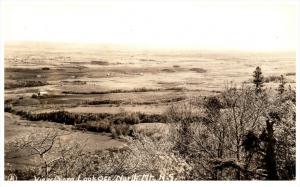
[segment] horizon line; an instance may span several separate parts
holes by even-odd
[[[227,48],[199,47],[188,47],[184,46],[180,47],[171,47],[155,45],[146,45],[130,43],[116,43],[110,42],[112,43],[104,42],[95,42],[73,41],[56,41],[36,40],[4,40],[4,48],[7,44],[20,43],[30,43],[59,44],[72,45],[70,44],[81,46],[79,45],[84,45],[93,46],[93,45],[105,47],[125,48],[129,50],[131,49],[138,50],[152,50],[156,51],[157,50],[166,51],[170,50],[175,51],[200,51],[198,50],[209,52],[217,52],[221,51],[226,52],[238,52],[259,53],[271,53],[275,52],[286,53],[296,53],[298,49],[269,49],[271,50],[266,49],[262,50],[252,49],[245,49],[231,48]]]

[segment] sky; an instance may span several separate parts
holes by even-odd
[[[39,41],[119,44],[138,46],[142,47],[165,48],[210,49],[245,50],[265,51],[280,50],[296,50],[297,34],[297,9],[294,1],[282,1],[278,2],[268,1],[241,3],[237,1],[189,1],[155,1],[142,1],[93,0],[60,0],[44,1],[26,0],[20,1],[6,0],[4,4],[4,36],[6,41]]]

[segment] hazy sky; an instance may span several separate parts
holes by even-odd
[[[7,41],[14,40],[40,41],[89,42],[121,44],[149,47],[170,48],[188,48],[242,50],[294,50],[296,46],[297,21],[296,23],[297,11],[295,3],[281,4],[267,1],[263,4],[254,3],[248,4],[235,3],[231,1],[206,1],[171,1],[111,1],[63,0],[45,1],[21,0],[19,1],[6,1],[4,5],[4,36]]]

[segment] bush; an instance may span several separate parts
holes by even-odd
[[[290,72],[285,74],[287,76],[295,76],[297,74],[294,72]]]
[[[21,80],[23,81],[19,81],[10,83],[6,83],[5,85],[5,89],[19,88],[24,87],[35,87],[48,85],[48,82],[44,81],[36,80]]]
[[[211,96],[209,97],[205,97],[204,100],[204,107],[207,109],[212,111],[219,110],[222,108],[223,108],[223,104],[221,102],[220,98],[219,98],[215,96]]]
[[[4,111],[7,112],[11,112],[12,110],[12,105],[10,104],[5,104]]]
[[[205,73],[208,71],[202,68],[192,68],[189,70],[194,71],[198,73]]]
[[[133,136],[133,130],[131,126],[127,124],[122,124],[118,125],[114,125],[110,127],[110,130],[112,134],[112,137],[115,138],[122,136]]]
[[[91,64],[96,65],[109,65],[109,62],[105,61],[91,61]]]
[[[130,124],[136,124],[140,123],[139,115],[136,113],[131,113],[131,114],[126,116],[125,121],[125,123]]]
[[[177,72],[173,69],[170,69],[167,68],[160,70],[164,72],[170,73]]]
[[[131,125],[140,123],[139,115],[137,113],[133,113],[129,114],[125,112],[118,114],[116,114],[113,118],[113,124],[129,124]]]
[[[272,75],[268,77],[265,77],[264,81],[267,83],[272,82],[279,82],[281,80],[281,76]]]
[[[31,98],[36,98],[34,99],[38,98],[38,95],[37,94],[32,94]]]
[[[87,104],[90,105],[94,105],[109,104],[120,104],[123,102],[120,100],[94,100],[92,101],[88,101]]]
[[[109,133],[111,132],[110,125],[109,121],[105,119],[106,120],[94,121],[89,121],[85,123],[75,124],[76,129],[83,130],[85,130],[95,132],[104,132]]]
[[[139,113],[140,124],[141,123],[156,123],[154,122],[166,123],[167,119],[168,118],[164,115],[154,114],[149,114]]]
[[[131,91],[123,91],[126,92],[144,92],[155,91],[159,91],[159,89],[152,88],[148,88],[142,87],[140,88],[135,88]]]

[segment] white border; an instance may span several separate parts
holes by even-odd
[[[162,182],[138,182],[140,181],[132,182],[122,182],[104,181],[100,182],[94,181],[84,181],[66,182],[55,181],[51,182],[31,181],[4,181],[4,48],[3,23],[4,19],[3,6],[3,1],[5,0],[0,0],[0,19],[0,63],[0,82],[1,86],[0,95],[0,105],[1,109],[0,126],[1,124],[0,135],[1,141],[0,146],[1,150],[0,163],[1,170],[0,175],[0,186],[4,185],[10,187],[22,186],[27,185],[32,187],[51,186],[55,185],[61,186],[65,185],[80,186],[84,185],[93,186],[109,186],[113,185],[138,186],[138,187],[145,186],[151,186],[155,185],[163,186],[167,185],[178,186],[186,185],[205,186],[214,186],[219,185],[231,187],[250,186],[254,186],[256,187],[261,186],[266,187],[270,186],[274,187],[291,186],[295,187],[300,185],[299,179],[300,175],[300,162],[299,164],[300,157],[298,151],[300,147],[299,136],[299,108],[297,104],[297,126],[296,134],[297,144],[296,143],[297,151],[296,157],[297,159],[296,164],[297,166],[296,181],[278,181],[274,182],[266,181],[201,181]],[[299,15],[300,17],[299,8],[299,1],[286,1],[282,0],[268,1],[256,1],[258,0],[250,1],[244,1],[232,0],[226,1],[216,0],[212,0],[213,3],[260,3],[264,4],[271,3],[296,3],[298,16],[297,17],[297,34],[300,30],[299,25]],[[298,73],[300,72],[299,59],[299,49],[300,39],[298,33],[297,38],[296,66],[297,74],[296,72],[297,82],[296,86],[297,94],[297,101],[299,101],[299,84],[300,76]],[[17,1],[15,0],[11,0],[12,2],[17,3],[25,2],[21,0]],[[76,0],[71,1],[69,0],[61,0],[63,1],[76,2]],[[33,2],[37,2],[37,0],[30,0]],[[194,0],[199,3],[199,0]],[[39,1],[48,2],[43,0]]]
[[[4,1],[0,0],[0,109],[1,114],[0,119],[0,136],[1,140],[0,147],[1,148],[0,153],[0,169],[1,167],[0,176],[1,182],[0,182],[1,184],[3,179],[4,181],[4,37],[3,35],[4,31],[3,24],[4,26],[3,20],[4,22],[4,9],[3,2]]]

